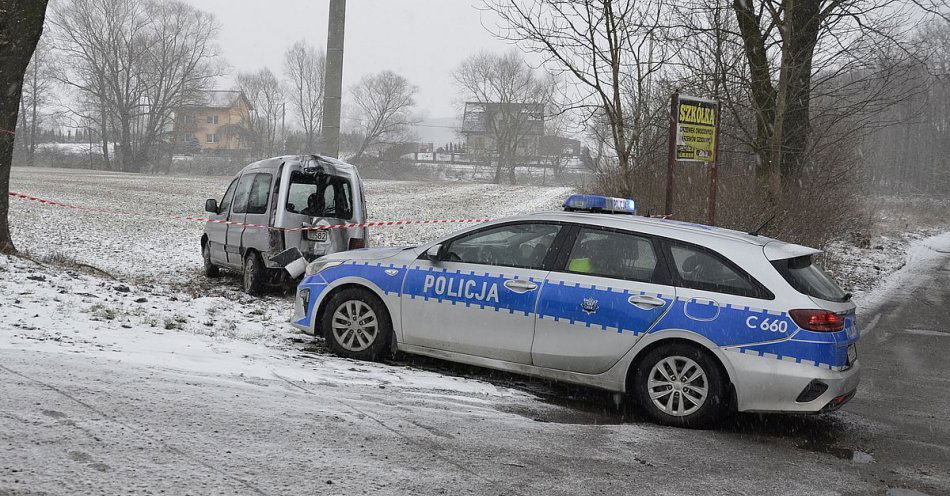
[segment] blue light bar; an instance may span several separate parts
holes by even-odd
[[[566,211],[578,211],[599,212],[625,214],[636,214],[635,200],[594,195],[588,195],[576,194],[568,197],[563,206]]]

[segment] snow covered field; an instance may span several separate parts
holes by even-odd
[[[200,238],[205,224],[178,220],[171,216],[203,216],[204,198],[220,198],[231,179],[226,177],[183,177],[149,176],[103,172],[29,168],[13,170],[10,190],[73,205],[126,212],[130,215],[107,214],[45,206],[23,200],[12,200],[10,213],[13,238],[18,248],[35,258],[87,270],[92,266],[116,278],[104,288],[120,285],[131,289],[110,299],[110,291],[104,291],[101,298],[89,296],[65,307],[99,315],[100,320],[118,326],[179,329],[192,333],[277,343],[285,341],[291,307],[286,296],[274,294],[258,299],[243,295],[234,279],[206,280],[201,273]],[[370,220],[496,218],[557,207],[570,190],[562,188],[455,183],[427,183],[371,180],[366,183]],[[425,225],[371,230],[373,246],[415,244],[458,229],[459,225]],[[147,305],[133,302],[140,297],[153,301]]]
[[[11,179],[11,190],[68,204],[120,211],[130,215],[114,215],[49,207],[14,199],[11,208],[11,225],[16,246],[37,257],[50,257],[92,265],[128,281],[168,284],[192,284],[201,265],[199,242],[204,225],[170,218],[174,216],[204,217],[204,199],[220,199],[232,178],[226,177],[184,177],[152,176],[81,170],[14,168]],[[557,208],[569,192],[568,188],[457,183],[432,183],[368,180],[366,186],[370,220],[497,218],[523,213]],[[375,246],[416,244],[457,229],[459,225],[431,225],[371,229],[371,244]]]

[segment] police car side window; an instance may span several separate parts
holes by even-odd
[[[774,297],[751,280],[750,276],[737,270],[719,256],[708,251],[687,245],[670,243],[670,250],[674,269],[681,285],[689,288],[755,298],[770,299]]]
[[[654,281],[658,260],[650,238],[625,233],[587,228],[581,228],[578,232],[575,242],[568,259],[567,268],[568,272],[636,281],[649,282]]]
[[[445,251],[444,260],[457,262],[525,268],[542,268],[544,260],[555,238],[561,227],[556,224],[522,223],[505,225],[480,231],[451,240]]]

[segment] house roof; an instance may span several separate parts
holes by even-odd
[[[207,90],[198,92],[193,100],[187,104],[187,106],[213,108],[229,108],[235,105],[239,99],[244,99],[248,107],[251,107],[250,103],[241,91],[233,90]]]

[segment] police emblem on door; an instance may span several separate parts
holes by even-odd
[[[580,305],[582,310],[589,315],[595,313],[599,309],[599,305],[597,300],[590,297],[586,297]]]

